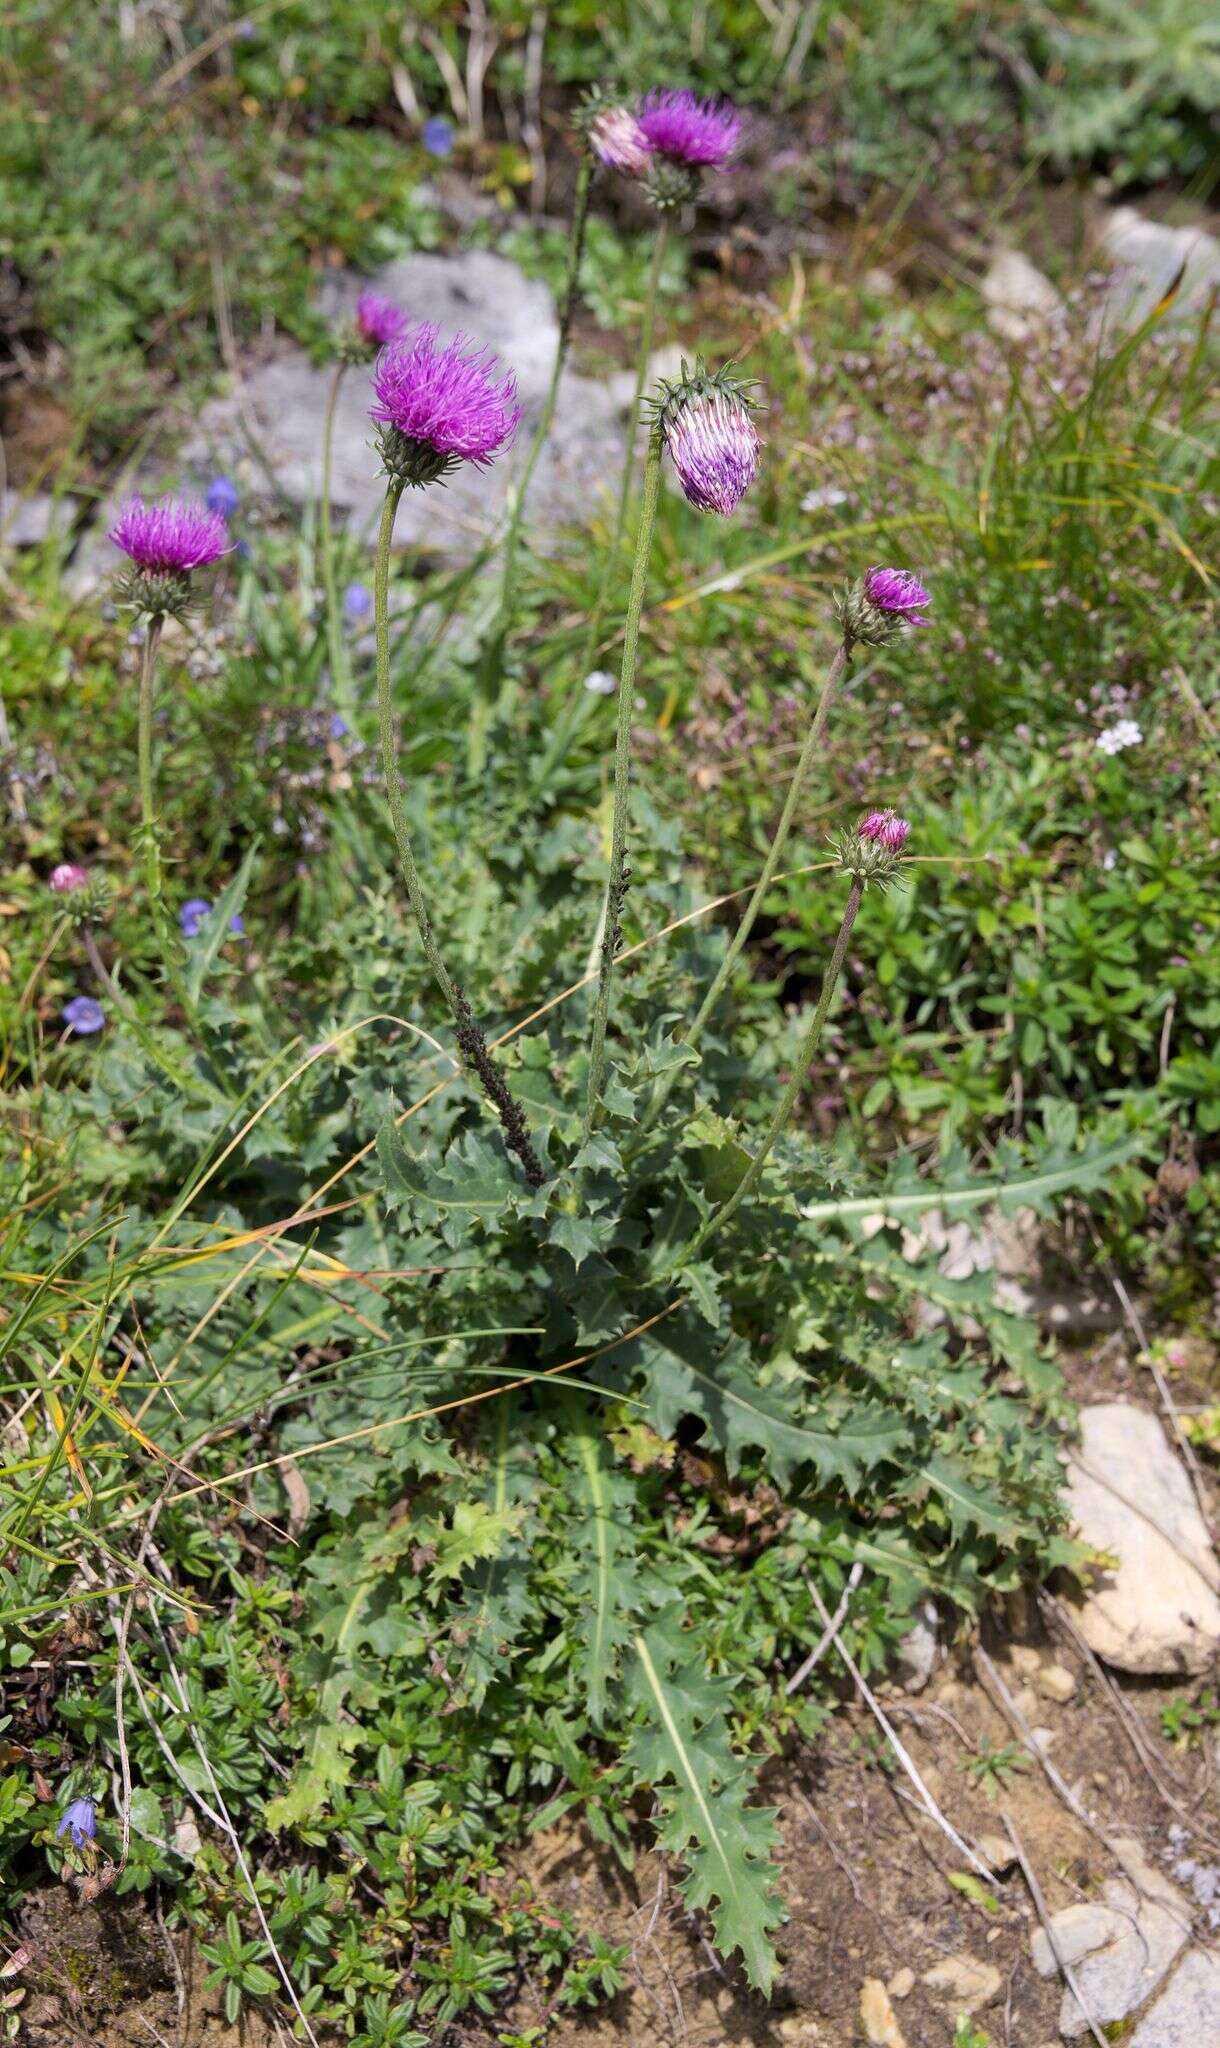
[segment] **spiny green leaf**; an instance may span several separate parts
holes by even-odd
[[[627,1756],[643,1781],[658,1788],[666,1817],[657,1837],[662,1847],[685,1857],[688,1869],[680,1888],[691,1907],[710,1909],[718,1945],[725,1954],[739,1948],[750,1983],[767,1994],[780,1968],[770,1932],[784,1917],[771,1858],[776,1840],[775,1812],[746,1806],[754,1777],[749,1763],[732,1752],[726,1717],[734,1682],[711,1678],[673,1619],[634,1637],[633,1693],[647,1718],[634,1736]]]
[[[491,1142],[472,1131],[450,1148],[440,1171],[433,1168],[408,1150],[396,1125],[397,1101],[392,1097],[377,1135],[377,1151],[387,1192],[398,1199],[490,1215],[499,1214],[513,1196],[524,1192],[524,1184],[502,1149],[496,1149]]]
[[[864,1195],[800,1205],[800,1212],[805,1222],[840,1221],[876,1213],[896,1219],[940,1209],[952,1214],[994,1203],[1007,1213],[1024,1206],[1037,1207],[1052,1195],[1070,1190],[1084,1192],[1103,1183],[1107,1177],[1144,1149],[1145,1139],[1132,1137],[1104,1147],[1067,1154],[1047,1154],[1034,1166],[999,1177],[994,1176],[955,1183],[930,1183],[908,1187],[882,1186]]]
[[[641,1596],[631,1524],[636,1489],[614,1465],[598,1414],[587,1403],[570,1398],[565,1404],[569,1442],[576,1454],[577,1503],[583,1508],[569,1523],[571,1539],[578,1547],[577,1588],[582,1593],[586,1625],[581,1637],[579,1657],[584,1674],[591,1720],[599,1727],[605,1723],[608,1685],[617,1673],[621,1648],[629,1636],[628,1618],[639,1611]]]

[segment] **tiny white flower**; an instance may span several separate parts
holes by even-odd
[[[803,496],[800,502],[800,510],[809,513],[822,509],[834,508],[847,502],[848,494],[845,490],[833,487],[813,488]]]
[[[594,695],[607,696],[614,693],[618,687],[618,679],[607,670],[594,670],[584,680],[583,689]]]
[[[1117,864],[1117,852],[1111,848],[1104,852],[1102,858],[1102,867],[1107,871],[1113,870]]]
[[[1102,731],[1096,741],[1097,749],[1110,757],[1130,747],[1142,744],[1144,735],[1138,724],[1132,719],[1124,718]]]

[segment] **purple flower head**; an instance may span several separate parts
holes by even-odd
[[[511,441],[521,417],[516,381],[510,371],[497,376],[499,365],[490,351],[479,349],[460,333],[443,349],[438,348],[438,327],[425,322],[411,336],[392,343],[380,354],[374,372],[375,401],[369,416],[383,426],[382,451],[388,467],[405,482],[420,484],[436,481],[462,459],[484,468]]]
[[[336,713],[330,717],[328,724],[328,732],[330,739],[338,741],[345,737],[348,732],[348,726],[346,721],[340,714]]]
[[[236,486],[231,479],[223,475],[219,475],[211,480],[205,493],[205,504],[210,511],[219,514],[226,522],[233,516],[239,505],[239,494]]]
[[[640,130],[651,149],[665,158],[695,168],[721,168],[733,157],[740,143],[743,130],[742,116],[729,103],[700,98],[689,89],[651,91],[640,103],[637,114]]]
[[[355,313],[356,325],[363,340],[378,349],[400,339],[406,334],[410,323],[407,314],[391,301],[374,292],[361,292],[357,300]]]
[[[72,997],[63,1007],[60,1017],[75,1035],[92,1035],[103,1029],[105,1022],[105,1013],[101,1004],[94,999],[83,995]]]
[[[54,894],[71,894],[87,886],[89,878],[87,870],[78,864],[69,862],[56,865],[49,878],[49,887]]]
[[[761,445],[747,406],[735,396],[714,390],[682,402],[666,417],[665,440],[685,496],[697,508],[727,516],[732,513],[756,475]]]
[[[867,601],[880,610],[897,616],[913,626],[921,626],[930,622],[922,615],[930,604],[930,595],[916,576],[910,571],[885,567],[872,567],[864,577],[864,594]]]
[[[368,616],[373,607],[373,596],[367,586],[357,580],[346,585],[343,595],[342,603],[344,615],[349,622],[357,622]]]
[[[634,113],[626,107],[608,104],[594,115],[588,126],[588,137],[590,148],[601,163],[609,168],[632,175],[638,175],[648,167],[653,155],[652,147]]]
[[[218,560],[232,549],[224,518],[201,503],[166,500],[150,507],[137,495],[124,504],[108,538],[142,570],[181,576]]]
[[[896,853],[901,851],[910,833],[910,824],[891,808],[868,812],[856,828],[860,838],[878,842],[887,852]]]
[[[189,899],[180,907],[179,922],[184,937],[189,940],[194,939],[215,907],[209,899]],[[244,923],[240,913],[234,913],[229,922],[229,931],[242,936],[245,930]]]
[[[422,131],[422,141],[425,151],[434,157],[445,158],[451,154],[454,142],[454,131],[452,123],[443,116],[433,116],[426,122]]]
[[[61,1841],[66,1832],[77,1849],[81,1849],[86,1841],[92,1842],[95,1838],[96,1803],[90,1798],[84,1797],[71,1802],[66,1809],[56,1830],[56,1839]]]

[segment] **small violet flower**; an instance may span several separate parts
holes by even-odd
[[[357,328],[363,340],[372,346],[379,348],[402,338],[410,326],[408,315],[391,301],[372,291],[361,292],[356,302],[355,319]]]
[[[367,586],[357,580],[347,584],[343,594],[342,605],[345,618],[352,623],[357,622],[368,616],[372,609],[373,603],[372,593]]]
[[[108,538],[142,570],[162,574],[185,575],[198,568],[209,565],[231,551],[232,545],[224,519],[201,503],[167,500],[148,506],[138,495],[126,501]]]
[[[1099,734],[1096,741],[1096,748],[1105,755],[1112,756],[1128,748],[1142,744],[1144,736],[1138,722],[1125,717]]]
[[[180,907],[179,922],[184,937],[189,940],[194,939],[213,910],[213,903],[208,899],[189,899]],[[229,930],[238,935],[244,935],[245,927],[240,913],[234,913],[229,922]]]
[[[52,892],[58,894],[71,894],[87,886],[89,878],[87,869],[77,863],[65,862],[56,866],[50,875],[48,885]]]
[[[348,729],[346,720],[340,714],[336,713],[331,716],[328,726],[329,737],[333,740],[339,740],[346,736]]]
[[[632,175],[638,175],[647,168],[652,159],[653,150],[635,114],[628,107],[609,105],[598,111],[589,123],[588,130],[589,145],[597,159],[608,168]]]
[[[438,327],[425,322],[409,337],[391,343],[378,358],[373,377],[375,400],[369,416],[382,427],[381,448],[387,471],[401,482],[419,486],[438,481],[463,459],[485,468],[511,441],[522,416],[512,372],[500,372],[496,358],[459,333],[444,349],[438,347]]]
[[[761,445],[746,405],[732,395],[716,391],[686,399],[666,415],[664,430],[666,443],[685,496],[697,508],[727,516],[732,513],[756,475]]]
[[[700,98],[689,89],[652,91],[639,103],[636,120],[649,149],[669,160],[693,168],[721,168],[730,161],[740,144],[743,128],[742,116],[729,103]]]
[[[208,484],[204,501],[208,509],[228,522],[236,511],[240,502],[237,487],[228,476],[218,475]]]
[[[426,121],[422,131],[422,143],[426,152],[437,158],[445,158],[451,154],[454,144],[454,129],[452,123],[444,116],[433,116]]]
[[[96,1827],[96,1807],[93,1799],[86,1797],[71,1801],[66,1809],[56,1829],[56,1839],[61,1840],[67,1832],[74,1847],[81,1849],[86,1841],[91,1842],[95,1839]]]
[[[864,595],[867,601],[879,610],[899,617],[911,626],[922,626],[929,622],[923,615],[931,601],[929,593],[912,572],[894,568],[874,567],[869,569],[864,579]]]
[[[61,1018],[72,1033],[83,1036],[92,1035],[102,1030],[105,1023],[105,1012],[102,1005],[94,999],[82,994],[70,999],[61,1010]]]
[[[856,828],[859,838],[877,842],[888,852],[897,853],[901,851],[910,833],[910,824],[892,809],[886,809],[868,812]]]

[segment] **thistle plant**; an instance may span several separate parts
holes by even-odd
[[[108,538],[128,557],[132,565],[119,582],[118,599],[144,620],[145,630],[139,688],[138,727],[138,764],[146,886],[154,917],[160,923],[162,891],[162,862],[154,790],[152,734],[157,660],[165,617],[185,618],[194,598],[191,578],[198,569],[209,566],[232,550],[225,518],[201,503],[168,501],[149,506],[137,495],[123,506]]]
[[[929,593],[910,571],[874,566],[856,583],[834,599],[842,631],[841,640],[823,684],[761,873],[718,969],[683,1037],[688,1050],[694,1048],[723,994],[776,875],[809,771],[822,748],[829,718],[858,641],[871,646],[885,646],[915,625],[928,624]],[[678,1076],[677,1068],[663,1076],[646,1123],[651,1124],[666,1102]]]
[[[333,448],[337,404],[347,369],[373,362],[380,349],[406,336],[410,324],[408,315],[391,301],[370,290],[357,297],[353,319],[337,338],[335,363],[326,402],[323,427],[319,521],[319,551],[325,603],[328,647],[332,689],[344,708],[351,708],[350,670],[342,627],[343,614],[338,593],[335,559],[332,504]]]
[[[485,468],[510,444],[521,417],[514,378],[460,334],[441,350],[436,326],[424,323],[411,335],[389,343],[377,360],[370,417],[379,427],[378,442],[387,484],[378,537],[374,582],[374,604],[379,731],[387,795],[400,872],[434,980],[453,1018],[463,1063],[475,1075],[500,1120],[506,1141],[533,1187],[547,1177],[529,1137],[525,1119],[493,1059],[465,993],[448,972],[434,934],[409,833],[397,757],[397,744],[391,696],[388,603],[389,562],[395,517],[403,490],[440,484],[463,461]]]
[[[621,940],[621,914],[630,872],[626,857],[630,782],[630,746],[640,621],[654,529],[662,452],[667,447],[687,499],[702,509],[731,513],[755,474],[760,444],[751,420],[749,390],[726,370],[710,373],[699,363],[673,383],[660,383],[653,407],[632,578],[625,622],[616,736],[610,860],[601,930],[599,975],[593,1015],[584,1132],[586,1140],[595,1127],[604,1084],[606,1035],[615,956]]]

